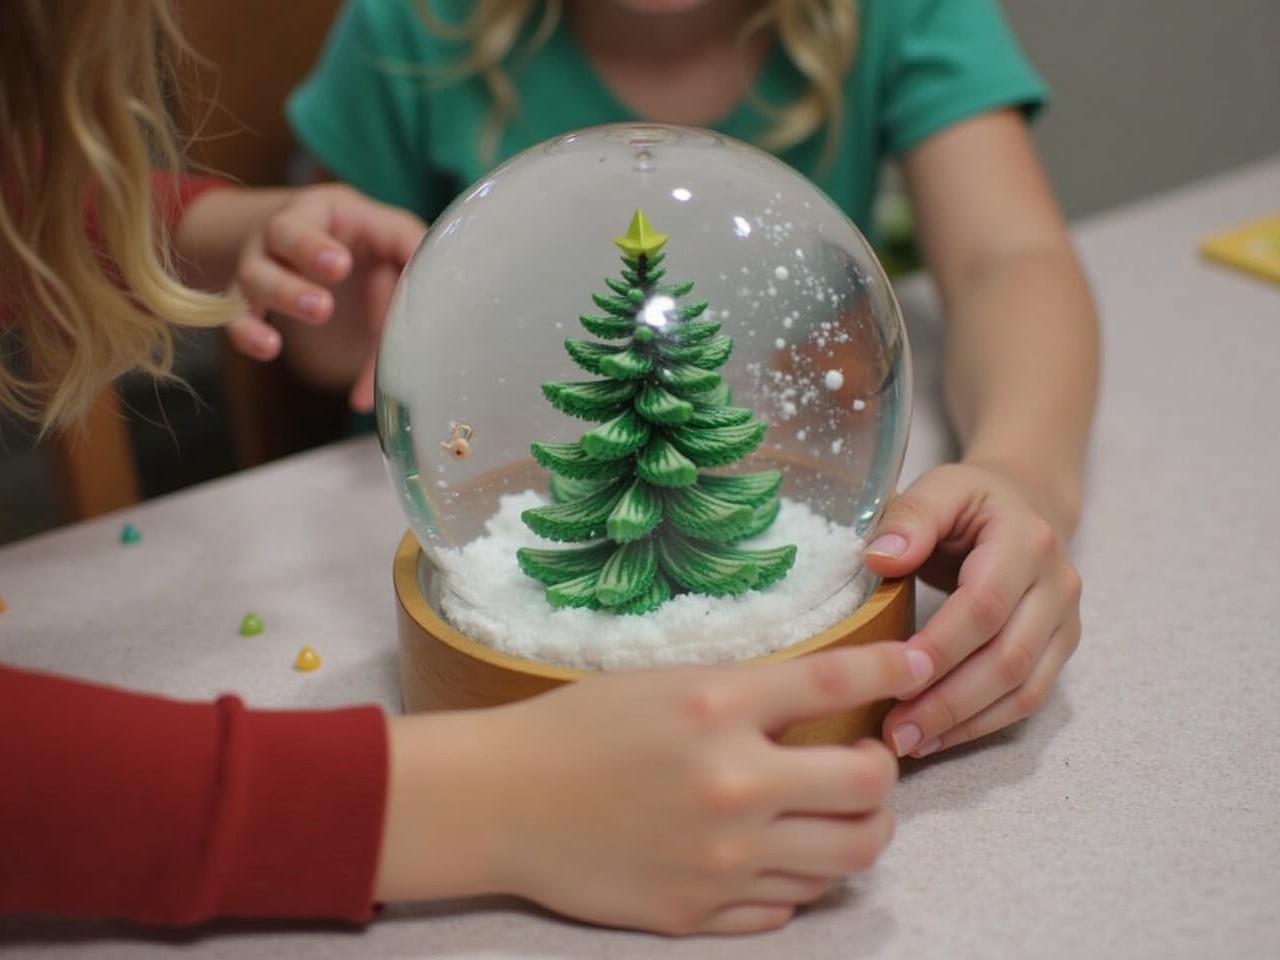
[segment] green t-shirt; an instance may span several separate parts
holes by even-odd
[[[481,178],[493,165],[542,140],[597,124],[640,119],[610,94],[562,21],[550,38],[515,74],[522,114],[505,128],[494,164],[483,163],[476,146],[488,103],[480,80],[444,81],[423,72],[455,65],[462,48],[431,33],[417,16],[417,0],[347,0],[313,72],[288,100],[287,113],[299,141],[329,173],[380,200],[411,209],[430,222],[463,190]],[[1046,101],[1045,86],[1017,44],[996,0],[860,0],[860,50],[844,85],[844,119],[838,150],[826,171],[818,169],[824,142],[821,132],[779,156],[818,184],[874,242],[872,207],[882,160],[898,157],[950,124],[983,111],[1012,105],[1033,116]],[[802,78],[778,46],[757,80],[757,94],[768,103],[784,102],[803,88]],[[713,128],[731,137],[751,141],[769,122],[750,101],[745,101]],[[445,22],[461,22],[471,4],[465,0],[436,1],[434,8]]]

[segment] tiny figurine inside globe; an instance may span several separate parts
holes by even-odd
[[[467,190],[437,220],[401,278],[382,334],[377,365],[377,427],[389,474],[422,552],[422,595],[443,620],[471,640],[517,657],[584,670],[744,660],[798,643],[850,615],[876,587],[861,554],[899,478],[910,419],[910,358],[902,317],[888,280],[863,235],[814,184],[765,152],[705,130],[626,123],[576,132],[528,149]]]

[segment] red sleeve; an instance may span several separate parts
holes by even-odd
[[[199,177],[173,176],[170,172],[163,170],[155,170],[152,174],[152,195],[156,210],[167,233],[173,233],[190,203],[209,190],[230,185],[227,182],[213,177]]]
[[[166,171],[154,170],[151,179],[153,204],[157,215],[158,225],[165,236],[172,236],[191,202],[208,191],[230,185],[225,181],[212,177],[197,178],[181,176],[176,177]],[[90,195],[85,212],[85,227],[90,237],[97,243],[99,236],[99,225],[96,205]],[[0,327],[11,326],[15,321],[14,312],[10,303],[0,298]]]
[[[0,666],[0,912],[112,918],[159,925],[193,924],[220,917],[344,920],[363,924],[373,916],[373,888],[385,812],[388,754],[384,715],[374,706],[322,711],[249,711],[234,696],[207,703],[186,703]]]

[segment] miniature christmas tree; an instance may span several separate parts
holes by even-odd
[[[682,591],[717,596],[737,595],[773,584],[788,575],[797,548],[747,549],[737,544],[768,529],[779,513],[779,471],[715,475],[703,471],[740,461],[759,446],[767,426],[748,409],[732,406],[728,386],[716,371],[728,360],[733,338],[720,334],[720,323],[704,318],[706,301],[680,302],[693,290],[693,281],[663,285],[666,234],[656,233],[641,211],[636,211],[626,236],[613,240],[623,251],[621,278],[605,280],[612,293],[592,295],[603,316],[581,316],[581,325],[599,341],[568,338],[564,346],[577,366],[600,380],[544,383],[543,394],[560,412],[598,425],[570,444],[533,443],[536,460],[551,473],[552,505],[524,511],[521,519],[539,537],[588,545],[569,549],[520,548],[517,558],[523,572],[546,585],[546,600],[555,607],[585,607],[629,614],[649,613]]]

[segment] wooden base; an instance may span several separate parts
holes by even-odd
[[[398,604],[401,679],[404,708],[410,712],[473,709],[515,702],[592,675],[590,671],[560,667],[509,655],[470,639],[446,622],[432,607],[423,591],[433,573],[411,531],[403,537],[394,560],[393,578]],[[883,582],[853,614],[809,640],[758,658],[754,662],[788,659],[830,648],[888,640],[905,640],[914,630],[914,582],[911,578]],[[879,737],[882,721],[892,703],[881,702],[836,717],[793,727],[782,736],[783,742],[798,744],[848,744],[865,737]]]

